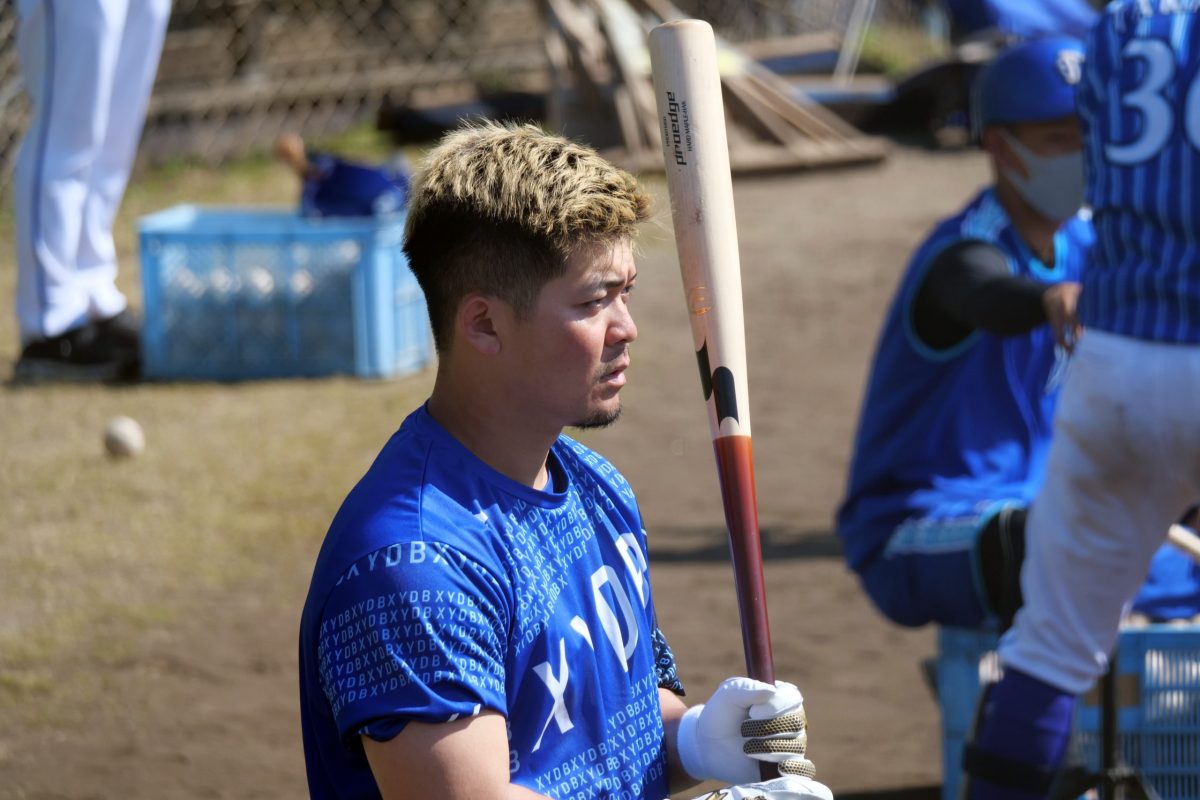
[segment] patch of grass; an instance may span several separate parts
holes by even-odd
[[[337,135],[313,140],[310,144],[312,148],[337,154],[343,157],[370,162],[383,162],[393,156],[397,149],[392,143],[388,134],[377,129],[374,125],[363,123]]]
[[[894,79],[905,76],[925,64],[948,55],[949,47],[946,43],[930,38],[922,28],[896,25],[873,25],[868,28],[860,58],[860,71],[877,72]]]
[[[341,378],[225,384],[147,384],[121,388],[65,385],[17,388],[0,385],[0,666],[0,731],[67,719],[103,692],[106,672],[139,659],[144,641],[187,615],[198,598],[232,590],[292,609],[297,566],[308,569],[338,504],[406,414],[428,395],[434,373],[430,370],[406,379],[382,382]],[[136,221],[140,216],[180,203],[291,205],[297,199],[298,181],[281,165],[261,156],[216,168],[184,161],[136,174],[114,227],[120,261],[119,286],[140,306]],[[147,451],[139,458],[113,462],[103,452],[102,433],[106,420],[121,413],[138,419],[146,433]],[[16,276],[11,268],[0,275],[0,362],[14,362],[19,349],[11,310]],[[11,209],[0,208],[0,252],[13,253]]]
[[[52,678],[46,671],[32,670],[2,670],[0,674],[0,697],[5,696],[22,699],[32,694],[45,694],[49,692],[54,684]]]

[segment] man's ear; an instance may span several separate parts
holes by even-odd
[[[463,341],[479,353],[486,355],[494,355],[500,353],[501,341],[497,316],[505,313],[504,302],[495,297],[476,293],[465,296],[459,304],[455,322],[458,335],[462,337]]]

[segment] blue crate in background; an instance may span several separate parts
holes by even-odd
[[[941,627],[938,632],[938,651],[936,665],[937,691],[941,714],[943,775],[942,800],[957,800],[961,778],[961,763],[962,751],[970,731],[981,686],[999,679],[1000,671],[995,649],[998,642],[998,634],[992,632],[946,627]]]
[[[1194,800],[1200,797],[1200,626],[1153,625],[1121,630],[1117,660],[1118,716],[1122,753],[1127,764],[1137,768],[1164,800]],[[971,726],[981,682],[998,679],[1000,671],[994,650],[999,639],[995,633],[944,627],[938,633],[937,683],[942,720],[943,762],[942,800],[956,800],[961,779],[961,753]],[[1091,770],[1099,769],[1099,736],[1101,713],[1098,697],[1093,689],[1078,704],[1072,753]]]
[[[185,204],[140,219],[139,228],[145,319],[143,330],[144,372],[147,378],[218,380],[319,376],[340,373],[376,378],[393,377],[419,370],[432,359],[432,347],[424,298],[401,250],[404,215],[381,218],[303,218],[290,209],[205,208]]]

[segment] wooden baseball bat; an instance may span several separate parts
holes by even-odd
[[[775,679],[767,611],[753,467],[740,268],[729,158],[715,38],[711,27],[701,20],[676,20],[654,27],[649,36],[651,64],[678,255],[713,441],[730,545],[748,676],[772,684]]]

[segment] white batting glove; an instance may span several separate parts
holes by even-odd
[[[736,785],[710,792],[693,800],[834,800],[831,789],[813,779],[788,775],[771,781]]]
[[[759,777],[759,761],[776,763],[781,774],[814,778],[815,766],[804,757],[807,742],[806,721],[802,695],[795,685],[777,680],[775,686],[748,678],[736,677],[724,681],[706,703],[690,708],[681,719],[677,744],[683,769],[695,780],[717,780],[734,785],[754,783]]]

